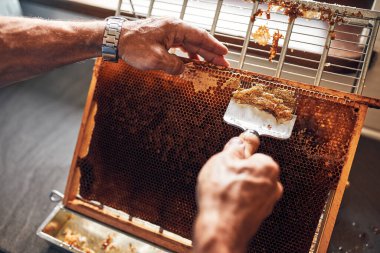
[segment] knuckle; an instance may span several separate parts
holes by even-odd
[[[177,19],[178,18],[170,17],[166,17],[165,19],[169,22],[175,22]]]
[[[267,169],[271,171],[274,175],[278,176],[280,173],[280,168],[278,164],[274,161],[273,160],[270,162],[268,162],[267,167]]]
[[[161,58],[159,55],[154,54],[154,56],[153,54],[150,60],[150,64],[152,68],[157,68],[161,66],[162,59]]]
[[[261,188],[265,189],[269,189],[273,188],[273,182],[272,182],[269,180],[263,179],[257,182],[259,183],[256,184],[260,185]]]
[[[250,190],[257,187],[257,185],[252,179],[251,181],[249,176],[246,176],[246,177],[240,180],[240,186],[242,190]]]
[[[208,36],[208,33],[206,29],[202,28],[197,28],[200,32],[202,35],[203,36]]]
[[[259,184],[260,189],[262,190],[264,194],[268,195],[266,196],[270,196],[274,194],[275,194],[275,187],[276,185],[270,180],[261,180],[261,182]]]
[[[175,58],[173,60],[169,59],[170,65],[170,67],[173,73],[176,74],[180,73],[182,68],[182,62],[179,60]]]
[[[202,40],[206,40],[207,39],[209,35],[207,31],[204,29],[200,29],[202,38]]]
[[[222,152],[220,158],[220,162],[224,164],[228,168],[230,168],[234,170],[238,170],[239,169],[239,165],[236,161],[231,159],[226,152]]]
[[[181,20],[178,19],[173,17],[164,17],[163,20],[165,24],[171,26],[175,26],[181,23]]]
[[[267,155],[259,153],[258,153],[254,155],[256,161],[260,161],[257,163],[262,165],[261,166],[265,169],[274,170],[279,170],[279,166],[273,159],[273,158]]]
[[[273,160],[271,157],[262,153],[256,153],[254,156],[258,159],[265,161],[269,160]]]
[[[205,53],[204,58],[207,62],[213,62],[213,61],[215,58],[215,56],[206,54]]]
[[[237,163],[235,164],[235,168],[237,172],[238,173],[242,173],[246,172],[250,173],[254,172],[255,168],[254,166],[250,166],[246,164],[241,163]]]
[[[207,40],[208,36],[208,32],[204,29],[203,28],[193,27],[194,31],[198,31],[197,32],[199,35],[199,39],[197,43],[198,46],[204,44]]]

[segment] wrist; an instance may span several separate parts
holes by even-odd
[[[232,253],[230,252],[238,253],[242,253],[246,251],[247,244],[249,239],[245,239],[245,237],[239,229],[239,224],[235,221],[232,220],[227,217],[223,217],[219,212],[215,211],[209,211],[207,212],[200,212],[197,218],[195,226],[194,243],[196,253]]]

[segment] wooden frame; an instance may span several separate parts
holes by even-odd
[[[172,251],[184,253],[191,252],[192,248],[191,241],[152,225],[140,222],[133,218],[110,210],[105,207],[81,199],[78,195],[80,172],[76,165],[77,158],[86,156],[87,155],[92,133],[95,123],[94,119],[97,109],[97,104],[92,100],[97,82],[99,68],[103,61],[99,58],[95,64],[93,76],[84,112],[80,131],[67,183],[63,204],[68,208],[116,228],[136,236]],[[321,93],[339,103],[353,103],[358,110],[358,117],[350,144],[345,165],[343,169],[339,183],[335,193],[331,193],[330,200],[326,207],[325,216],[321,225],[315,252],[323,253],[327,251],[328,246],[343,196],[361,132],[368,107],[380,108],[380,100],[356,95],[343,93],[322,87],[318,87],[275,78],[257,74],[256,75],[260,78],[281,83],[299,88],[304,92]],[[238,70],[236,71],[243,74],[249,72]]]
[[[322,225],[319,237],[317,244],[316,252],[321,253],[327,252],[332,233],[334,228],[337,216],[339,212],[340,205],[347,185],[350,172],[359,141],[365,118],[368,108],[369,107],[365,105],[361,105],[358,112],[359,117],[355,126],[353,136],[350,143],[347,158],[345,165],[342,170],[342,172],[336,191],[330,193],[331,195],[327,204],[325,214],[324,212],[325,217],[324,221]]]

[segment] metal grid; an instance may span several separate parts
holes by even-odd
[[[362,94],[364,87],[365,79],[370,62],[379,26],[379,20],[380,14],[377,12],[310,1],[293,0],[314,8],[319,7],[329,8],[336,12],[335,17],[344,15],[344,24],[330,25],[326,22],[318,19],[307,19],[299,17],[290,21],[289,17],[273,7],[270,12],[270,20],[266,19],[265,15],[256,17],[254,22],[251,17],[260,9],[268,10],[267,0],[247,2],[236,0],[129,0],[119,0],[119,7],[117,12],[132,17],[169,16],[180,18],[192,24],[205,29],[222,41],[229,48],[230,52],[227,57],[232,67],[310,84],[319,85],[351,93]],[[269,63],[268,58],[271,41],[268,46],[259,46],[250,36],[262,25],[268,26],[271,34],[278,30],[284,36],[279,42],[279,48],[276,59]],[[361,17],[355,15],[360,11]]]

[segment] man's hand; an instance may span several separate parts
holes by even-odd
[[[124,22],[122,33],[119,41],[119,56],[130,65],[143,70],[163,70],[171,74],[179,74],[183,72],[184,68],[183,62],[176,56],[168,53],[169,48],[183,48],[194,59],[198,55],[203,57],[206,61],[211,62],[217,65],[230,66],[223,56],[229,52],[227,48],[204,30],[187,24],[180,20],[171,18],[151,18],[130,22]]]
[[[283,189],[279,179],[279,166],[271,157],[261,154],[255,154],[259,145],[259,139],[254,135],[246,132],[238,138],[234,138],[229,141],[222,152],[214,156],[205,164],[200,173],[198,179],[197,193],[199,212],[195,226],[195,252],[220,253],[231,252],[238,253],[246,251],[247,244],[252,236],[256,233],[263,220],[270,215],[276,202],[281,198]]]

